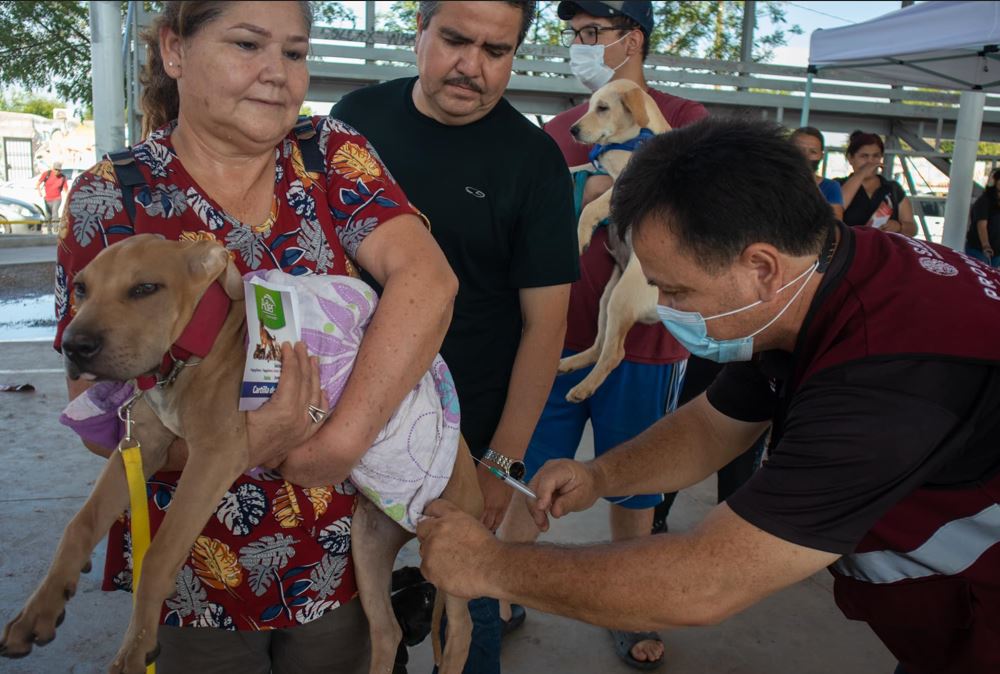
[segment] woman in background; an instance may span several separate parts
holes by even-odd
[[[967,235],[965,251],[968,255],[987,263],[994,267],[1000,267],[1000,218],[1000,191],[998,191],[997,182],[1000,178],[1000,169],[995,169],[991,174],[986,190],[973,204],[971,222]]]
[[[873,226],[888,232],[895,232],[913,236],[917,231],[911,204],[902,187],[895,181],[889,180],[880,174],[884,155],[884,145],[882,139],[876,134],[855,131],[850,136],[846,156],[853,169],[851,176],[837,179],[841,186],[845,210],[843,220],[848,226]]]

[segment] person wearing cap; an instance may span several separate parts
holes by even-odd
[[[983,674],[1000,672],[1000,361],[1000,271],[957,250],[870,227],[851,227],[836,221],[809,168],[780,125],[759,120],[711,119],[647,140],[618,177],[611,203],[612,219],[630,235],[645,278],[658,289],[660,321],[693,353],[726,365],[707,391],[626,444],[589,462],[560,460],[547,463],[530,483],[538,498],[530,504],[537,523],[589,508],[602,496],[682,489],[697,484],[739,453],[770,424],[772,428],[767,460],[738,491],[688,531],[585,546],[529,545],[497,541],[472,518],[441,499],[429,504],[417,529],[424,575],[442,591],[459,596],[486,594],[598,625],[631,629],[658,629],[716,624],[822,570],[833,576],[833,599],[846,618],[866,622],[908,674]],[[710,671],[736,671],[741,663],[718,661]]]
[[[587,368],[556,377],[525,458],[528,479],[549,459],[574,457],[588,420],[593,428],[595,453],[599,455],[642,432],[676,405],[683,381],[687,352],[662,326],[635,324],[625,341],[625,358],[588,401],[569,403],[564,396],[592,370]],[[613,80],[627,79],[637,83],[653,98],[671,127],[680,128],[708,115],[703,105],[648,87],[643,71],[654,26],[652,2],[562,2],[558,4],[558,16],[569,23],[562,34],[564,45],[570,48],[571,69],[581,83],[593,92]],[[598,227],[590,246],[580,258],[581,278],[572,285],[563,354],[564,358],[589,348],[596,339],[600,299],[615,266],[607,247],[607,227]],[[662,493],[611,499],[610,520],[612,539],[623,540],[648,535],[652,530],[654,508],[664,500]],[[663,655],[663,643],[656,633],[632,633],[612,630],[616,652],[628,664],[641,669],[660,665]],[[587,164],[590,147],[576,142],[568,130],[587,110],[587,101],[554,117],[543,128],[557,142],[568,166]],[[501,538],[512,541],[533,541],[540,533],[523,505],[524,497],[514,494],[515,503],[501,529]],[[611,187],[611,178],[603,173],[583,171],[576,173],[578,209]],[[501,604],[501,616],[510,630],[524,621],[524,607]]]
[[[57,161],[52,164],[52,168],[40,175],[36,183],[36,188],[44,199],[47,219],[50,224],[58,220],[63,194],[68,192],[68,181],[61,171],[62,163]]]
[[[460,282],[453,317],[440,352],[453,374],[461,408],[461,429],[478,467],[479,484],[484,496],[483,525],[495,531],[507,510],[513,490],[490,469],[523,478],[523,456],[556,371],[563,339],[570,283],[577,278],[579,265],[571,180],[556,143],[502,97],[511,78],[514,55],[535,15],[535,2],[515,2],[422,2],[418,3],[416,47],[418,75],[354,91],[336,103],[330,114],[354,127],[378,147],[381,158],[412,201],[429,219],[431,230]],[[500,670],[501,626],[496,598],[481,597],[470,603],[474,631],[465,674],[497,674]]]

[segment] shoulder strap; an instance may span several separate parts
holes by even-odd
[[[305,169],[309,173],[326,174],[325,159],[319,149],[318,138],[312,118],[307,116],[300,116],[293,130],[297,138]]]
[[[135,202],[135,189],[146,184],[146,180],[136,165],[131,149],[127,149],[105,155],[111,162],[122,193],[123,204],[131,224],[134,229],[136,209]]]

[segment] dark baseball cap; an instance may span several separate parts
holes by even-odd
[[[558,4],[557,12],[560,19],[570,20],[578,13],[582,12],[595,17],[608,18],[619,16],[624,16],[636,22],[642,30],[648,36],[653,32],[654,24],[653,10],[651,1],[626,0],[622,1],[570,1],[564,0]]]

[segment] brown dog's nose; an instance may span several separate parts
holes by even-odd
[[[98,335],[83,333],[74,333],[62,342],[63,355],[79,365],[90,360],[98,354],[102,347],[102,338]]]
[[[580,131],[580,127],[578,125],[574,125],[570,127],[569,131],[571,135],[576,139],[579,135]]]

